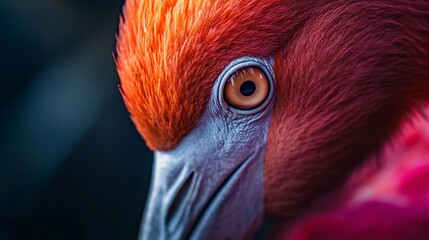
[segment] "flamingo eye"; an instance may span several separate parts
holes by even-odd
[[[270,86],[268,78],[265,74],[260,68],[256,67],[245,67],[238,70],[231,75],[226,83],[224,90],[224,97],[227,103],[232,106],[238,109],[247,110],[256,108],[262,104],[267,98],[269,94],[270,90]]]

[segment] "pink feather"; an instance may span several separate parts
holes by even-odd
[[[387,147],[379,160],[380,165],[376,170],[372,165],[367,166],[354,176],[346,186],[347,191],[341,203],[322,212],[307,217],[297,223],[288,231],[280,235],[283,239],[298,240],[313,240],[360,239],[375,240],[381,239],[400,240],[404,239],[411,240],[420,240],[429,239],[429,121],[418,114],[412,121],[403,124],[401,133],[393,145]],[[429,109],[424,112],[429,113]]]

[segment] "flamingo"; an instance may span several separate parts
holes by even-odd
[[[116,63],[121,82],[119,88],[131,118],[149,148],[155,151],[152,183],[140,233],[141,239],[250,239],[264,219],[270,217],[293,219],[312,211],[327,196],[335,195],[356,170],[372,162],[392,141],[404,122],[410,119],[415,111],[425,112],[423,106],[429,99],[429,0],[324,1],[260,0],[152,1],[126,0],[118,36]]]

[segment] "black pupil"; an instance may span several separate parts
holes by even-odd
[[[250,96],[255,92],[256,88],[256,86],[254,82],[250,80],[246,80],[248,81],[243,82],[240,87],[240,92],[245,96]]]

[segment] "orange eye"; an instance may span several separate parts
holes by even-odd
[[[224,93],[224,97],[228,104],[239,109],[247,110],[255,108],[261,105],[266,99],[269,93],[269,82],[266,76],[262,70],[256,67],[248,67],[240,69],[230,76],[225,86]]]

